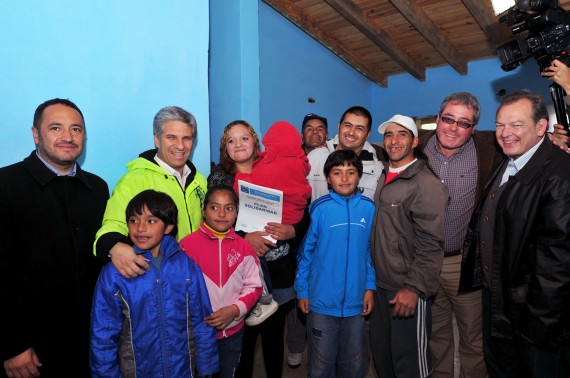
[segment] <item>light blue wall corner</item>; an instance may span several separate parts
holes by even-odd
[[[152,132],[152,118],[162,106],[178,105],[192,112],[197,119],[199,127],[198,143],[193,155],[193,161],[199,170],[207,174],[209,170],[209,121],[207,73],[209,29],[209,10],[207,0],[187,1],[128,0],[120,1],[80,2],[69,0],[40,1],[4,2],[0,4],[0,21],[2,25],[0,64],[0,98],[4,107],[0,119],[0,166],[11,164],[27,156],[34,147],[30,129],[34,110],[41,102],[54,97],[68,98],[76,103],[84,113],[87,127],[87,148],[80,161],[84,168],[103,177],[112,188],[125,171],[125,164],[138,156],[140,152],[153,147]]]

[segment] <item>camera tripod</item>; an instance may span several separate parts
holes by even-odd
[[[566,111],[566,105],[564,101],[565,92],[560,85],[556,83],[552,83],[549,87],[551,96],[554,104],[555,112],[557,120],[557,123],[563,125],[565,130],[570,134],[569,125],[568,119]]]

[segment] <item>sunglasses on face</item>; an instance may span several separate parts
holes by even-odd
[[[443,122],[450,125],[457,123],[457,126],[461,128],[467,129],[472,127],[474,123],[468,123],[470,122],[460,120],[456,120],[450,117],[446,116],[440,114],[440,115],[439,119]]]

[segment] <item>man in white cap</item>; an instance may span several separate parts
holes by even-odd
[[[447,191],[423,160],[417,159],[414,152],[418,142],[418,130],[412,118],[396,114],[389,120],[381,124],[378,129],[384,136],[384,148],[389,158],[389,166],[383,169],[374,198],[376,207],[371,236],[371,249],[376,271],[375,307],[370,319],[370,344],[376,370],[379,376],[426,377],[432,372],[429,338],[431,331],[431,298],[439,287],[439,274],[443,260],[444,226],[445,210],[448,199]]]

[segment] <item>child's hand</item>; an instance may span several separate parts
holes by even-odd
[[[366,290],[364,295],[363,302],[363,310],[361,314],[361,316],[365,316],[370,315],[373,309],[374,305],[373,291],[371,290]]]
[[[222,330],[226,328],[235,318],[239,316],[239,309],[236,305],[232,305],[221,308],[205,318],[204,323],[215,328],[218,330]]]
[[[309,302],[308,298],[303,298],[305,299],[298,299],[298,303],[297,305],[299,309],[300,309],[302,313],[307,314],[309,311]]]

